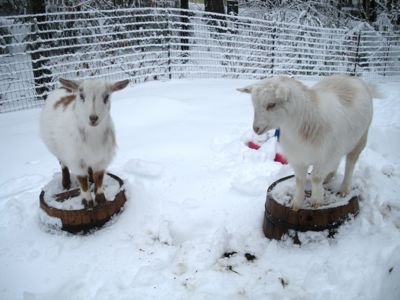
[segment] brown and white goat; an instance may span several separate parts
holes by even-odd
[[[55,155],[60,162],[62,169],[62,182],[64,189],[69,189],[71,184],[70,172],[76,176],[79,183],[82,199],[82,204],[86,207],[93,207],[94,204],[90,190],[90,178],[94,181],[95,199],[96,203],[100,204],[106,201],[103,188],[103,179],[105,171],[115,154],[116,148],[116,143],[114,127],[110,113],[110,102],[111,94],[128,86],[129,80],[125,80],[112,83],[102,80],[87,80],[79,81],[60,79],[63,88],[55,90],[49,94],[41,114],[40,123],[40,131],[42,139],[51,153]]]

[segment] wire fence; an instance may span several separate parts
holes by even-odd
[[[60,77],[75,79],[99,77],[114,80],[129,78],[135,83],[151,80],[163,80],[185,78],[240,78],[257,79],[282,74],[309,78],[341,73],[364,77],[368,80],[400,80],[400,32],[385,32],[320,28],[288,23],[280,23],[198,11],[162,8],[132,9],[54,13],[43,15],[27,15],[0,18],[0,113],[42,106],[48,92],[55,87]]]

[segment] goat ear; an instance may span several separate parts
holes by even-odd
[[[248,87],[238,88],[237,87],[237,91],[245,93],[247,93],[251,94],[253,89],[253,86],[246,86]]]
[[[279,99],[286,101],[289,99],[290,95],[290,88],[288,86],[280,84],[280,85],[277,86],[275,90],[275,96],[278,100]]]
[[[73,91],[77,90],[79,86],[79,82],[78,81],[63,79],[65,78],[59,78],[59,80],[63,87],[69,90]]]
[[[116,82],[110,86],[111,93],[112,92],[118,91],[123,89],[129,84],[129,80],[124,80]]]

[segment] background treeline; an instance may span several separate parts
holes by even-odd
[[[0,0],[0,15],[9,15],[33,13],[43,12],[77,11],[99,9],[131,8],[148,7],[167,7],[184,8],[191,7],[219,13],[227,13],[232,3],[238,3],[240,15],[278,21],[293,22],[305,22],[320,26],[337,27],[353,27],[355,22],[362,22],[376,28],[389,30],[400,25],[400,0],[293,0],[289,1],[285,0],[197,0],[190,1],[183,0],[85,0]]]

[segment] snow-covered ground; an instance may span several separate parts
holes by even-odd
[[[80,236],[49,230],[39,222],[39,192],[59,170],[57,161],[45,148],[38,135],[38,109],[0,115],[0,167],[0,299],[226,299],[361,299],[400,299],[400,91],[398,82],[379,85],[387,98],[374,101],[375,112],[368,145],[356,168],[354,182],[362,192],[361,212],[356,218],[341,227],[335,239],[326,238],[326,233],[301,233],[302,246],[294,245],[290,240],[270,241],[263,236],[262,227],[266,189],[276,179],[291,173],[290,167],[273,162],[273,145],[267,142],[257,151],[245,147],[245,142],[251,135],[252,109],[249,97],[234,90],[250,82],[241,80],[184,80],[167,82],[152,82],[136,86],[114,95],[112,113],[116,126],[119,151],[109,170],[125,180],[128,199],[125,210],[104,228],[90,235]]]

